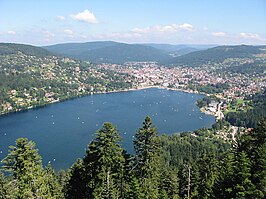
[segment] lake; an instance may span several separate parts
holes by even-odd
[[[78,157],[84,157],[86,146],[93,138],[97,129],[101,128],[102,124],[107,121],[116,125],[123,139],[122,145],[132,154],[133,150],[132,140],[138,128],[141,127],[145,116],[149,115],[156,126],[160,134],[172,134],[177,132],[192,131],[202,127],[210,127],[215,121],[214,117],[200,112],[199,108],[195,105],[196,100],[203,97],[203,95],[155,88],[141,90],[106,94],[92,95],[63,102],[50,105],[42,108],[34,109],[24,112],[6,115],[0,117],[0,159],[4,158],[8,152],[8,146],[15,145],[15,140],[20,137],[26,137],[36,143],[43,160],[43,164],[46,166],[49,160],[56,170],[63,169],[70,167]]]

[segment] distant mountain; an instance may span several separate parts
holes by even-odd
[[[192,66],[194,67],[199,66],[213,62],[214,63],[218,63],[223,61],[228,58],[247,58],[252,57],[256,54],[265,53],[266,46],[254,46],[242,45],[238,45],[236,46],[220,46],[204,50],[194,52],[171,59],[167,64],[174,65],[188,66]]]
[[[36,46],[22,44],[6,43],[0,43],[0,55],[16,54],[19,52],[24,53],[22,54],[28,55],[42,57],[53,55],[53,53],[52,53],[47,50],[40,47],[36,47]]]
[[[179,56],[188,54],[192,52],[199,51],[199,49],[194,48],[190,47],[186,47],[172,52],[169,54],[174,57],[178,57]]]
[[[144,45],[153,47],[166,52],[173,57],[175,57],[187,54],[191,52],[194,52],[199,50],[200,49],[193,48],[186,45],[179,45],[163,44],[144,44]]]
[[[205,45],[184,44],[175,45],[169,44],[159,44],[150,43],[146,44],[143,44],[149,46],[162,50],[169,52],[174,52],[179,51],[185,49],[191,49],[191,53],[193,49],[195,51],[201,50],[205,50],[209,48],[212,48],[219,45]],[[187,51],[188,53],[188,50]]]
[[[83,53],[89,51],[103,48],[111,46],[116,44],[116,42],[108,41],[106,41],[102,42],[95,42],[77,43],[66,43],[47,46],[42,47],[50,51],[61,54],[72,56],[77,56],[81,53]]]
[[[186,45],[179,45],[165,44],[161,44],[149,43],[147,44],[142,44],[144,45],[153,47],[167,52],[173,52],[181,49],[189,47]]]
[[[150,61],[165,62],[173,57],[167,52],[150,46],[139,44],[128,44],[109,41],[104,41],[100,42],[75,43],[60,44],[49,46],[43,47],[48,50],[58,54],[70,56],[70,57],[92,62],[95,63],[115,63],[122,64],[126,62],[133,61]]]

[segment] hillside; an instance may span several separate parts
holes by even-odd
[[[52,45],[43,47],[48,50],[59,54],[66,55],[70,56],[70,57],[92,62],[93,63],[113,63],[122,64],[126,62],[133,61],[151,61],[164,62],[172,58],[169,53],[159,49],[149,46],[138,44],[130,44],[120,43],[108,41],[104,41],[100,42],[75,43],[73,43]]]
[[[44,105],[55,102],[88,94],[92,92],[103,92],[122,89],[131,88],[132,84],[131,80],[128,75],[118,73],[103,69],[99,69],[92,65],[68,58],[57,57],[46,50],[39,47],[30,46],[21,44],[0,44],[0,115],[11,112],[23,110]]]
[[[256,55],[261,54],[265,54],[266,52],[266,46],[254,46],[242,45],[239,45],[235,46],[220,46],[212,48],[205,50],[193,52],[188,54],[171,59],[167,64],[172,65],[186,66],[190,66],[194,67],[201,66],[205,64],[214,63],[220,63],[227,59],[232,58],[230,59],[236,58],[240,59],[245,58],[253,58],[255,54]]]
[[[162,44],[152,43],[148,43],[146,44],[142,44],[145,45],[150,46],[155,48],[169,52],[172,52],[184,49],[189,48],[196,50],[204,50],[218,46],[216,45],[200,44],[196,45],[198,44],[179,44],[175,45],[171,44]]]
[[[53,52],[55,52],[59,54],[62,54],[70,56],[78,56],[78,54],[88,51],[99,49],[114,45],[117,43],[115,42],[110,41],[106,41],[104,42],[95,42],[77,43],[69,43],[59,44],[48,46],[44,46],[43,48]]]
[[[7,43],[0,43],[0,55],[4,55],[15,54],[19,52],[24,54],[26,55],[37,56],[41,57],[50,56],[54,54],[50,52],[43,48],[30,45],[21,44]]]

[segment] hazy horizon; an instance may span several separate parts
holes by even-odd
[[[266,29],[265,25],[266,17],[266,1],[260,0],[255,0],[251,1],[247,0],[219,0],[215,1],[209,0],[200,1],[190,0],[167,0],[166,2],[149,0],[145,1],[138,0],[134,1],[126,1],[112,0],[107,2],[102,0],[96,1],[89,1],[78,0],[74,1],[52,0],[41,1],[27,0],[2,0],[0,3],[0,42],[11,43],[20,43],[40,46],[51,45],[61,43],[79,43],[97,41],[113,41],[127,43],[138,43],[136,44],[148,43],[182,45],[200,45],[204,44],[209,45],[238,45],[242,44],[251,45],[261,45],[266,44]]]
[[[159,45],[167,45],[178,46],[182,46],[182,45],[190,47],[191,46],[214,46],[212,47],[219,46],[237,46],[241,45],[256,46],[265,46],[266,44],[246,44],[242,43],[236,44],[214,44],[210,43],[210,44],[205,43],[199,44],[201,43],[194,43],[190,44],[186,43],[178,43],[174,44],[168,43],[157,43],[151,42],[143,43],[125,42],[121,41],[109,40],[94,40],[90,41],[76,41],[78,42],[72,41],[69,42],[53,43],[45,45],[39,45],[28,43],[12,42],[8,42],[0,41],[0,43],[8,43],[17,44],[30,45],[38,47],[50,46],[64,44],[81,44],[85,43],[102,42],[112,42],[128,44],[145,45],[154,45],[152,44]]]

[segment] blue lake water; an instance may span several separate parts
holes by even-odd
[[[15,140],[20,137],[26,137],[36,143],[43,160],[45,166],[50,160],[52,165],[56,170],[69,168],[78,157],[84,157],[86,146],[93,138],[97,129],[101,128],[102,124],[107,121],[116,125],[123,139],[122,145],[128,152],[133,153],[132,137],[141,126],[146,115],[150,115],[160,134],[172,134],[177,132],[192,131],[202,127],[210,127],[215,121],[214,117],[200,112],[199,108],[195,105],[196,100],[203,97],[204,95],[187,93],[179,91],[174,91],[152,88],[150,89],[106,94],[92,95],[76,99],[50,105],[42,108],[34,109],[24,112],[2,116],[0,118],[0,159],[4,158],[8,152],[8,146],[15,144]]]

